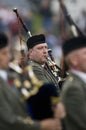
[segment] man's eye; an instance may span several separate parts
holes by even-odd
[[[42,49],[43,48],[38,48],[38,50]]]

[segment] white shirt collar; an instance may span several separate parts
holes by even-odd
[[[7,80],[7,72],[4,70],[0,70],[0,77],[2,77],[6,82]]]
[[[79,77],[86,83],[86,73],[72,69],[71,72],[75,74]]]

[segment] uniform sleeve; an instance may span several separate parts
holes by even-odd
[[[68,86],[63,86],[64,90],[62,90],[61,97],[63,103],[65,104],[67,115],[70,119],[72,123],[78,126],[78,128],[85,129],[86,129],[86,104],[85,93],[82,86],[76,85],[78,86],[72,85],[70,86],[66,89],[64,88]]]
[[[29,116],[27,117],[23,117],[20,115],[18,115],[15,113],[14,112],[12,109],[10,102],[8,101],[6,95],[5,96],[1,89],[0,88],[0,129],[7,130],[40,130],[40,126],[38,122],[33,122],[35,121],[31,120]]]

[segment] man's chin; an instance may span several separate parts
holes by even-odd
[[[46,59],[42,61],[43,63],[47,63],[47,60]]]
[[[43,65],[43,64],[47,63],[45,60],[43,61],[38,62]]]

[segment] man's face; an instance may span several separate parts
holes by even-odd
[[[39,44],[33,47],[30,51],[30,58],[35,61],[41,64],[45,63],[47,61],[48,53],[48,48],[46,43],[42,43],[44,44]]]
[[[5,47],[5,48],[0,49],[0,69],[3,69],[4,70],[8,69],[8,65],[11,58],[11,56],[10,52],[9,47]]]

